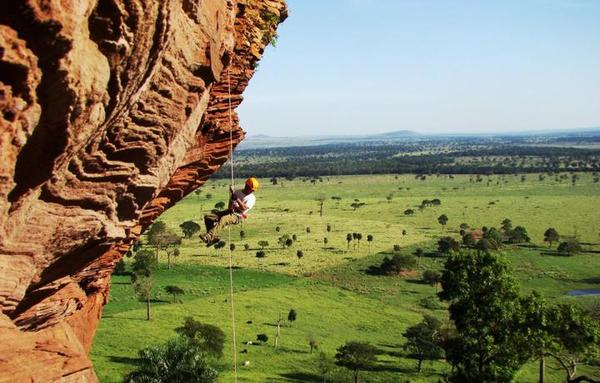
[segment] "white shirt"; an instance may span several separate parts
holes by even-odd
[[[234,192],[233,197],[232,208],[235,214],[244,218],[246,218],[246,214],[254,205],[256,201],[256,197],[253,193],[246,195],[242,190],[238,190]],[[248,208],[241,213],[237,211],[237,207],[238,203],[237,203],[236,199],[240,199],[246,206]]]

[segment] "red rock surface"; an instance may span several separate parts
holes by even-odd
[[[287,11],[282,0],[17,0],[0,3],[0,382],[93,382],[97,380],[87,355],[109,291],[111,270],[128,248],[161,213],[200,185],[227,160],[229,153],[229,101],[233,110],[242,100],[241,96],[264,50]],[[233,112],[234,146],[245,136]],[[229,77],[232,97],[228,97]]]

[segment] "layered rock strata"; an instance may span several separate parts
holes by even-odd
[[[24,0],[0,1],[0,382],[93,382],[97,380],[87,355],[103,306],[107,302],[112,269],[126,251],[161,213],[198,187],[227,160],[230,152],[230,130],[234,146],[244,137],[234,110],[267,44],[273,39],[278,24],[287,16],[284,0]]]

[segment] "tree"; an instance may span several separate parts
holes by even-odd
[[[376,348],[367,342],[350,341],[345,343],[344,345],[338,348],[335,357],[337,364],[346,368],[352,371],[354,383],[359,383],[359,375],[360,371],[371,367],[376,362]]]
[[[507,262],[491,253],[479,253],[465,252],[451,254],[446,261],[441,280],[442,290],[438,295],[442,301],[449,302],[449,315],[456,328],[456,333],[445,340],[443,346],[446,352],[446,358],[453,368],[449,381],[470,383],[481,382],[511,382],[516,373],[529,357],[522,343],[515,331],[515,317],[518,313],[518,291],[514,280],[510,275]]]
[[[156,265],[156,260],[154,255],[151,251],[147,250],[141,250],[134,254],[134,260],[132,264],[132,270],[134,274],[134,280],[138,276],[144,276],[149,277],[152,271]]]
[[[565,254],[569,256],[571,256],[582,251],[582,247],[580,243],[575,239],[570,239],[570,240],[563,242],[560,243],[557,249],[559,253]]]
[[[467,247],[474,247],[476,243],[475,236],[473,233],[466,233],[462,238],[463,245]]]
[[[297,316],[297,312],[293,309],[291,309],[288,314],[288,315],[287,319],[290,324],[290,327],[295,320],[296,320]]]
[[[448,218],[446,214],[443,214],[438,217],[438,223],[443,226],[441,227],[444,228],[448,221]]]
[[[189,340],[184,337],[178,337],[170,340],[164,345],[147,347],[139,351],[139,358],[136,370],[128,374],[125,378],[125,383],[142,383],[146,382],[161,383],[184,382],[194,382],[211,383],[215,382],[218,375],[217,371],[209,365],[205,354],[199,347]]]
[[[390,203],[391,203],[393,198],[393,193],[392,195],[391,193],[387,195],[386,198],[387,202]]]
[[[151,228],[148,233],[148,243],[155,247],[156,255],[156,261],[158,264],[159,256],[159,250],[165,250],[170,247],[178,246],[181,242],[181,238],[170,228],[160,221],[157,221]]]
[[[276,322],[276,333],[274,343],[274,347],[277,348],[279,344],[280,332],[281,325],[282,321],[281,313],[279,311],[278,316],[278,318]]]
[[[124,259],[120,259],[118,263],[116,264],[114,269],[113,272],[114,275],[124,275],[126,272],[126,265]]]
[[[554,309],[550,322],[554,324],[552,334],[560,345],[558,351],[548,355],[556,360],[564,370],[567,376],[567,382],[572,382],[585,381],[592,382],[592,380],[585,376],[575,377],[577,364],[580,360],[597,353],[597,346],[600,339],[600,330],[590,317],[584,314],[581,308],[576,305],[570,304],[560,304]]]
[[[320,374],[323,378],[323,383],[327,383],[327,378],[330,373],[334,370],[335,365],[333,360],[324,352],[320,352],[317,362],[317,367]]]
[[[352,233],[348,233],[346,237],[346,240],[348,245],[348,249],[349,251],[350,244],[353,239],[353,235]]]
[[[161,221],[157,221],[151,225],[147,233],[148,243],[155,247],[156,255],[156,262],[158,262],[158,253],[161,246],[160,238],[167,228],[166,224]]]
[[[554,242],[558,242],[560,238],[558,232],[553,228],[548,228],[544,233],[544,241],[549,243],[549,247],[552,247],[552,243]]]
[[[307,340],[310,348],[310,352],[312,355],[313,350],[319,349],[318,348],[318,343],[314,335],[312,334],[311,334],[307,336]]]
[[[414,210],[409,208],[409,209],[404,210],[403,214],[407,216],[411,216],[415,214],[415,211]]]
[[[361,241],[363,236],[362,235],[361,233],[356,233],[356,237],[358,244],[358,249],[360,249],[360,241]]]
[[[309,234],[311,233],[311,231],[310,227],[306,227],[306,233]]]
[[[328,243],[328,239],[329,238],[325,237],[323,239],[324,248],[326,248]]]
[[[593,381],[584,376],[575,379],[576,367],[579,358],[590,354],[600,338],[600,330],[591,317],[584,312],[579,306],[575,305],[562,303],[557,305],[550,305],[539,293],[535,292],[520,299],[521,313],[521,332],[525,334],[527,341],[525,345],[530,349],[530,358],[539,360],[539,383],[545,383],[545,368],[546,358],[553,358],[565,370],[567,382],[578,381]]]
[[[331,224],[327,224],[326,228],[327,232],[331,232],[332,228]]]
[[[304,255],[303,251],[301,250],[297,250],[296,255],[298,259],[298,260],[302,259],[302,258]]]
[[[432,286],[435,286],[440,282],[441,278],[441,273],[435,270],[427,270],[423,272],[422,276],[422,280],[423,282]]]
[[[324,194],[320,194],[314,198],[318,202],[320,211],[320,217],[324,216],[323,215],[323,211],[324,205],[325,200],[327,200],[326,196]]]
[[[503,234],[494,227],[490,228],[484,232],[483,238],[487,240],[489,242],[490,248],[496,250],[502,247],[502,244],[504,239]]]
[[[403,347],[408,351],[413,358],[417,359],[417,371],[422,372],[422,362],[425,360],[434,360],[443,357],[443,350],[439,342],[439,335],[441,327],[441,322],[433,316],[425,315],[422,322],[408,328],[402,335],[408,340]]]
[[[136,280],[133,285],[135,294],[140,301],[146,301],[146,306],[147,320],[151,320],[150,309],[150,304],[151,294],[153,286],[153,282],[150,276],[138,276]]]
[[[416,259],[411,255],[407,255],[395,254],[392,258],[384,257],[383,261],[379,267],[379,273],[386,275],[397,275],[403,271],[409,270],[413,269],[416,265]]]
[[[263,251],[268,245],[269,247],[269,242],[265,240],[262,240],[258,242],[258,244],[261,248]]]
[[[225,202],[221,201],[220,201],[218,202],[214,205],[214,207],[215,209],[220,210],[224,209],[225,205]]]
[[[178,257],[180,254],[180,250],[178,245],[172,245],[174,246],[170,246],[165,249],[167,254],[167,259],[168,261],[167,264],[169,270],[171,267],[171,257]]]
[[[492,249],[494,249],[494,247],[491,242],[487,239],[485,238],[483,238],[478,241],[477,242],[475,246],[476,249],[481,252],[488,252]]]
[[[264,258],[266,255],[265,251],[261,250],[260,250],[256,252],[256,258]]]
[[[214,244],[214,249],[217,250],[217,251],[220,256],[221,252],[221,248],[222,249],[226,246],[226,242],[222,240],[219,240],[218,242]]]
[[[278,243],[283,247],[281,248],[291,247],[293,244],[293,240],[289,237],[290,236],[286,234],[280,237],[279,236]]]
[[[269,338],[267,334],[262,333],[257,335],[257,340],[263,343],[269,342],[268,341]]]
[[[174,285],[169,285],[164,288],[164,289],[166,293],[173,296],[173,302],[176,302],[177,300],[177,296],[185,294],[185,291],[179,287]]]
[[[512,222],[510,219],[506,218],[501,222],[501,228],[505,235],[509,235],[512,229]]]
[[[241,230],[239,233],[241,241],[242,240],[244,240],[246,236],[246,234],[244,230]]]
[[[250,245],[246,243],[245,245],[244,243],[244,249],[245,251],[249,251],[250,249]]]
[[[419,248],[418,248],[414,251],[414,255],[419,259],[424,255],[424,253],[423,249]]]
[[[141,240],[137,240],[132,246],[132,250],[133,252],[137,252],[137,251],[141,250],[142,246],[143,246],[143,242]]]
[[[200,225],[193,221],[189,220],[188,220],[179,225],[183,233],[185,238],[190,238],[201,229]]]
[[[185,318],[182,326],[175,329],[176,332],[184,336],[201,349],[209,354],[219,358],[223,357],[223,351],[226,337],[224,332],[218,327],[213,325],[201,323],[190,316]]]
[[[369,250],[369,254],[371,251],[371,244],[374,238],[373,235],[369,234],[368,233],[367,238],[369,248],[368,248]]]
[[[359,208],[365,205],[365,203],[364,202],[360,202],[356,201],[354,202],[350,205],[353,209],[355,211]]]
[[[530,241],[530,237],[529,237],[526,229],[522,226],[518,226],[511,230],[508,236],[509,238],[509,242],[512,243],[521,243],[528,242]]]
[[[447,254],[451,252],[452,251],[458,251],[460,248],[460,244],[454,238],[446,236],[447,237],[443,237],[438,240],[438,252],[445,254]]]

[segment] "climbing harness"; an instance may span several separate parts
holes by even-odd
[[[234,382],[237,383],[237,354],[236,333],[235,310],[234,304],[233,273],[233,253],[231,245],[231,225],[228,225],[228,236],[229,258],[229,271],[230,293],[231,310],[232,332],[233,358],[233,362]],[[234,169],[233,146],[233,120],[232,115],[231,92],[230,74],[231,68],[230,66],[227,71],[228,100],[229,118],[229,132],[230,172],[231,180],[230,178],[231,189],[234,190]]]

